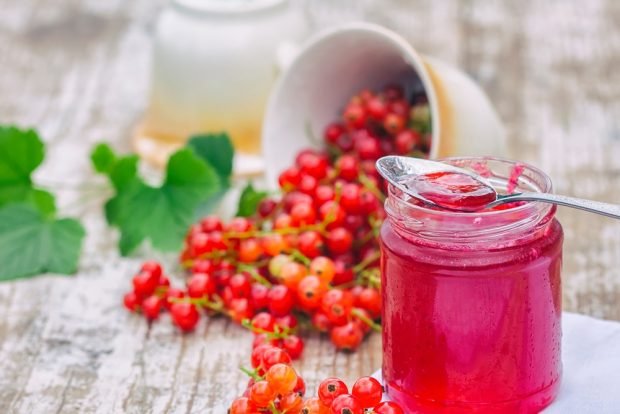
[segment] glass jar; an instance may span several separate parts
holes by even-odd
[[[558,391],[561,374],[561,271],[563,232],[560,223],[554,218],[556,207],[550,204],[526,203],[508,208],[469,213],[431,209],[416,202],[395,188],[390,186],[386,207],[388,218],[381,228],[383,305],[383,375],[389,396],[407,407],[406,412],[442,413],[537,413],[553,401]],[[493,158],[455,158],[444,161],[482,173],[500,191],[527,191],[552,192],[551,180],[543,172],[529,165]]]
[[[263,114],[270,90],[278,72],[278,67],[305,34],[305,20],[301,10],[291,6],[287,0],[173,0],[160,14],[155,27],[150,101],[144,121],[135,133],[134,146],[139,154],[161,165],[173,150],[183,145],[189,136],[197,133],[225,131],[229,134],[238,153],[257,156],[260,148],[260,133]]]

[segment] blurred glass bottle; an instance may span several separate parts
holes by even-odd
[[[251,170],[260,167],[251,159],[259,153],[262,117],[271,87],[277,75],[279,65],[303,38],[306,33],[306,24],[301,9],[291,6],[288,0],[172,0],[159,16],[155,29],[151,93],[147,114],[142,124],[137,128],[134,140],[135,150],[148,160],[163,166],[169,154],[182,145],[190,135],[203,132],[228,132],[241,159],[236,162]]]

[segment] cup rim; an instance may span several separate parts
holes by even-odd
[[[242,15],[242,14],[258,12],[276,7],[288,2],[288,0],[254,0],[250,2],[238,0],[230,0],[226,1],[220,0],[173,0],[172,4],[183,9],[200,13],[209,13],[227,15]]]
[[[275,109],[276,102],[289,78],[306,54],[321,46],[325,42],[344,33],[355,32],[371,33],[386,39],[391,43],[401,52],[405,61],[417,74],[424,89],[429,104],[431,115],[431,141],[429,157],[433,159],[438,157],[439,152],[441,131],[438,98],[429,72],[426,68],[424,60],[407,40],[395,32],[380,25],[366,22],[349,22],[336,27],[328,28],[314,35],[304,43],[298,53],[276,82],[273,88],[267,103],[265,114],[272,114]],[[263,122],[262,133],[263,137],[262,144],[263,157],[267,152],[267,141],[266,136],[267,122]],[[269,180],[278,177],[269,177],[269,169],[267,169]]]

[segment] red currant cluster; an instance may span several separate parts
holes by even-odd
[[[320,384],[317,397],[304,399],[305,389],[305,384],[302,378],[291,365],[291,357],[282,349],[266,344],[255,347],[251,357],[253,370],[242,369],[251,377],[244,393],[233,401],[229,410],[229,414],[257,414],[261,413],[284,414],[362,414],[366,413],[385,414],[405,414],[400,406],[392,402],[381,402],[383,394],[383,387],[377,380],[371,377],[363,377],[357,380],[349,392],[346,384],[338,378],[328,378]]]
[[[142,312],[148,320],[157,319],[161,311],[169,310],[174,324],[184,331],[190,331],[196,326],[202,310],[207,314],[223,314],[255,333],[254,347],[267,343],[283,348],[295,359],[299,358],[303,350],[303,340],[296,335],[299,318],[321,332],[329,332],[332,341],[338,349],[354,350],[359,346],[365,336],[371,329],[380,330],[376,320],[380,317],[381,297],[379,290],[370,284],[377,282],[368,280],[368,285],[332,286],[337,270],[334,261],[324,256],[320,256],[310,259],[300,256],[307,264],[297,261],[294,255],[279,254],[265,262],[264,266],[239,263],[235,266],[231,261],[224,259],[197,259],[192,262],[191,275],[184,290],[171,287],[168,278],[162,274],[161,266],[154,262],[145,262],[133,279],[133,290],[125,295],[124,302],[127,309],[134,312]],[[356,267],[356,271],[362,276],[364,272],[362,267]],[[210,217],[206,221],[213,222],[216,218]]]

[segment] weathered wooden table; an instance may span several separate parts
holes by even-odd
[[[115,247],[117,235],[103,224],[101,212],[101,194],[87,190],[93,180],[87,156],[94,142],[108,140],[127,149],[131,129],[142,113],[147,97],[151,30],[162,1],[0,0],[0,121],[38,127],[49,145],[48,161],[36,178],[61,194],[60,203],[63,213],[80,216],[87,225],[88,237],[77,277],[51,276],[0,284],[0,413],[176,412],[225,413],[226,404],[242,390],[245,379],[236,366],[249,358],[250,333],[219,319],[202,324],[194,335],[180,336],[169,323],[148,324],[124,311],[119,302],[141,258],[120,259]],[[613,0],[437,2],[429,0],[335,1],[342,8],[355,5],[353,14],[397,28],[420,50],[461,66],[483,85],[507,124],[512,156],[538,165],[553,177],[558,192],[620,203],[620,53],[620,3]],[[562,208],[558,215],[565,227],[564,309],[620,321],[620,222]],[[327,341],[312,337],[299,367],[312,390],[318,380],[334,373],[350,380],[379,368],[381,357],[380,335],[373,335],[355,355],[336,354]],[[341,19],[345,12],[313,11],[319,26],[331,16]],[[76,188],[81,192],[79,204],[74,203]],[[174,256],[161,258],[172,264]]]

